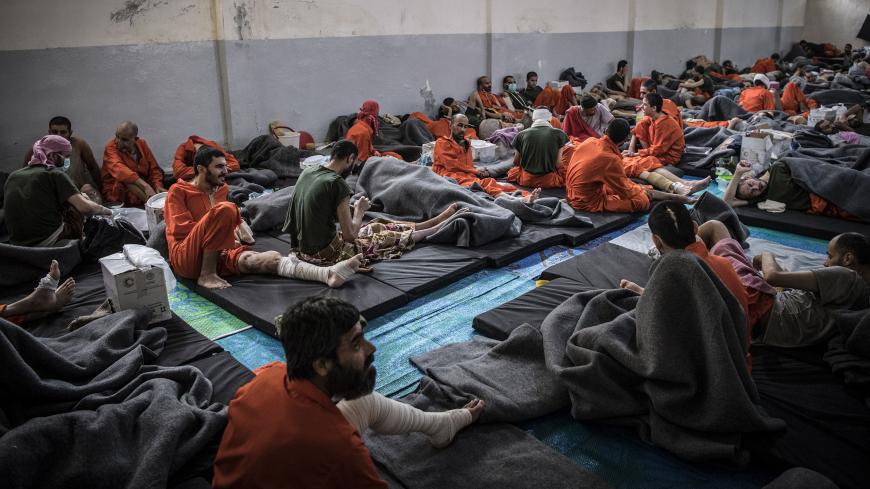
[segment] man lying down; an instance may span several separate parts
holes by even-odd
[[[483,401],[474,399],[462,408],[443,412],[425,412],[373,392],[377,372],[373,364],[375,347],[363,337],[364,320],[354,306],[336,299],[326,298],[309,298],[289,308],[279,321],[279,333],[288,362],[274,362],[254,371],[258,375],[248,384],[239,389],[229,406],[228,421],[215,462],[213,485],[214,489],[259,487],[290,488],[386,488],[387,484],[380,479],[361,436],[368,427],[381,434],[425,433],[436,448],[448,445],[458,431],[477,420],[484,409]]]
[[[750,337],[754,342],[782,347],[799,347],[812,345],[827,338],[835,327],[832,311],[839,309],[856,310],[870,307],[870,239],[858,233],[845,233],[837,236],[828,243],[827,258],[823,268],[803,271],[783,271],[771,253],[764,253],[749,260],[739,243],[732,238],[726,226],[717,220],[709,221],[699,226],[693,222],[689,213],[684,206],[668,202],[657,205],[650,213],[649,224],[655,246],[663,255],[680,249],[695,253],[707,263],[740,303],[745,313]],[[643,295],[644,289],[630,281],[622,280],[621,286]]]

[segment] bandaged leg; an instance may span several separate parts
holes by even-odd
[[[671,180],[664,176],[654,172],[644,172],[641,177],[650,183],[655,189],[660,190],[666,192],[672,192],[674,184]]]
[[[368,428],[382,434],[402,434],[412,432],[421,432],[429,436],[431,445],[439,448],[448,445],[459,430],[472,423],[473,419],[470,411],[464,408],[451,410],[444,412],[425,412],[404,403],[387,398],[376,392],[354,400],[338,402],[337,407],[361,435]]]
[[[278,266],[278,275],[289,278],[295,278],[303,280],[314,281],[329,284],[330,271],[345,281],[356,272],[351,263],[354,259],[350,259],[339,262],[329,267],[318,266],[301,260],[294,255],[290,255],[280,259]],[[358,259],[356,262],[358,268]]]

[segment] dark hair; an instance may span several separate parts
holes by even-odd
[[[779,60],[780,59],[780,55],[778,53],[774,53],[771,55],[771,59],[775,60]]]
[[[657,112],[661,112],[663,104],[663,98],[659,94],[655,93],[648,93],[645,97],[648,103],[654,107]]]
[[[724,60],[722,64],[723,67],[728,66],[733,66],[733,62],[730,60]]]
[[[195,175],[198,173],[198,167],[200,166],[208,167],[212,162],[214,158],[224,158],[225,156],[224,152],[218,149],[209,146],[203,145],[195,152],[193,163]]]
[[[621,70],[624,67],[629,63],[627,61],[623,59],[624,60],[620,60],[617,64],[617,71]]]
[[[482,85],[482,83],[483,79],[488,78],[490,78],[486,75],[481,75],[483,76],[478,77],[476,81],[476,84],[479,89]]]
[[[625,119],[619,118],[614,118],[609,123],[606,130],[606,134],[612,142],[618,145],[625,141],[628,137],[630,133],[630,128],[629,124]]]
[[[344,159],[358,154],[358,149],[354,142],[346,139],[343,139],[336,142],[333,146],[331,153],[331,159],[335,160],[338,159]]]
[[[836,247],[842,252],[850,252],[854,255],[857,262],[862,265],[870,264],[870,239],[863,235],[857,232],[847,232],[839,235],[836,239]]]
[[[767,85],[762,81],[764,80],[755,80],[754,82],[754,86],[759,86],[767,88]]]
[[[447,97],[443,99],[442,104],[447,106],[451,106],[455,101],[456,100],[452,97]]]
[[[583,109],[588,109],[596,106],[598,103],[595,98],[589,95],[584,95],[580,101],[580,104]]]
[[[350,331],[360,319],[360,314],[354,306],[342,300],[326,297],[310,297],[289,307],[281,317],[278,326],[279,335],[286,357],[287,377],[291,379],[310,379],[316,375],[311,363],[320,358],[336,359],[336,351],[339,345],[341,336]]]
[[[49,127],[53,126],[57,126],[61,125],[66,126],[68,131],[71,131],[71,121],[67,117],[61,116],[56,116],[51,118],[49,122]]]
[[[439,119],[447,115],[447,111],[446,107],[452,106],[455,101],[455,99],[451,97],[447,97],[442,101],[442,105],[438,108],[437,117]]]
[[[502,84],[506,83],[507,79],[510,78],[514,78],[513,75],[507,75],[503,77]]]
[[[526,75],[526,79],[527,81],[532,77],[538,77],[538,75],[537,73],[533,71],[529,71]]]
[[[863,57],[860,52],[855,54],[853,54],[852,59],[853,62],[857,61],[862,59]]]
[[[657,87],[658,85],[655,79],[650,78],[650,79],[645,80],[643,83],[643,87],[648,90],[648,91],[653,90],[657,91]]]
[[[677,249],[683,249],[695,242],[696,238],[694,227],[694,222],[684,204],[673,201],[664,201],[655,205],[650,212],[648,223],[651,232],[662,240],[667,246]]]
[[[704,74],[706,71],[706,69],[701,65],[697,65],[694,67],[694,71],[700,74]]]
[[[661,80],[661,73],[656,70],[652,70],[650,75],[650,79],[654,81],[658,84]]]
[[[819,132],[823,134],[827,134],[829,133],[824,133],[821,128],[822,124],[826,122],[824,119],[819,121],[813,126],[814,130]],[[837,127],[832,125],[830,134],[833,134],[839,132],[837,128]]]
[[[686,68],[686,71],[693,69],[696,65],[696,62],[690,59],[691,60],[687,60],[685,64]]]

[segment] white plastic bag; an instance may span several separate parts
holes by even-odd
[[[143,245],[128,244],[123,246],[123,253],[126,259],[135,266],[140,268],[149,267],[160,267],[163,271],[167,291],[172,291],[176,286],[176,279],[169,264],[163,258],[157,250]]]

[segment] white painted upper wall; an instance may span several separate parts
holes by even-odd
[[[203,41],[218,39],[281,39],[424,34],[621,32],[632,29],[631,11],[634,4],[633,28],[637,31],[747,27],[803,26],[807,0],[606,0],[441,0],[437,2],[413,0],[96,0],[59,2],[55,0],[6,0],[0,20],[0,50],[14,50]],[[717,1],[723,1],[722,25],[717,27]],[[851,4],[868,3],[854,0],[817,2]],[[217,18],[221,28],[216,28],[213,17]],[[212,15],[215,4],[220,11]]]
[[[831,42],[841,49],[845,43],[850,43],[854,46],[864,46],[870,43],[855,37],[860,30],[866,17],[870,12],[870,0],[808,0],[806,10],[806,17],[811,20],[804,27],[803,39],[813,42]]]

